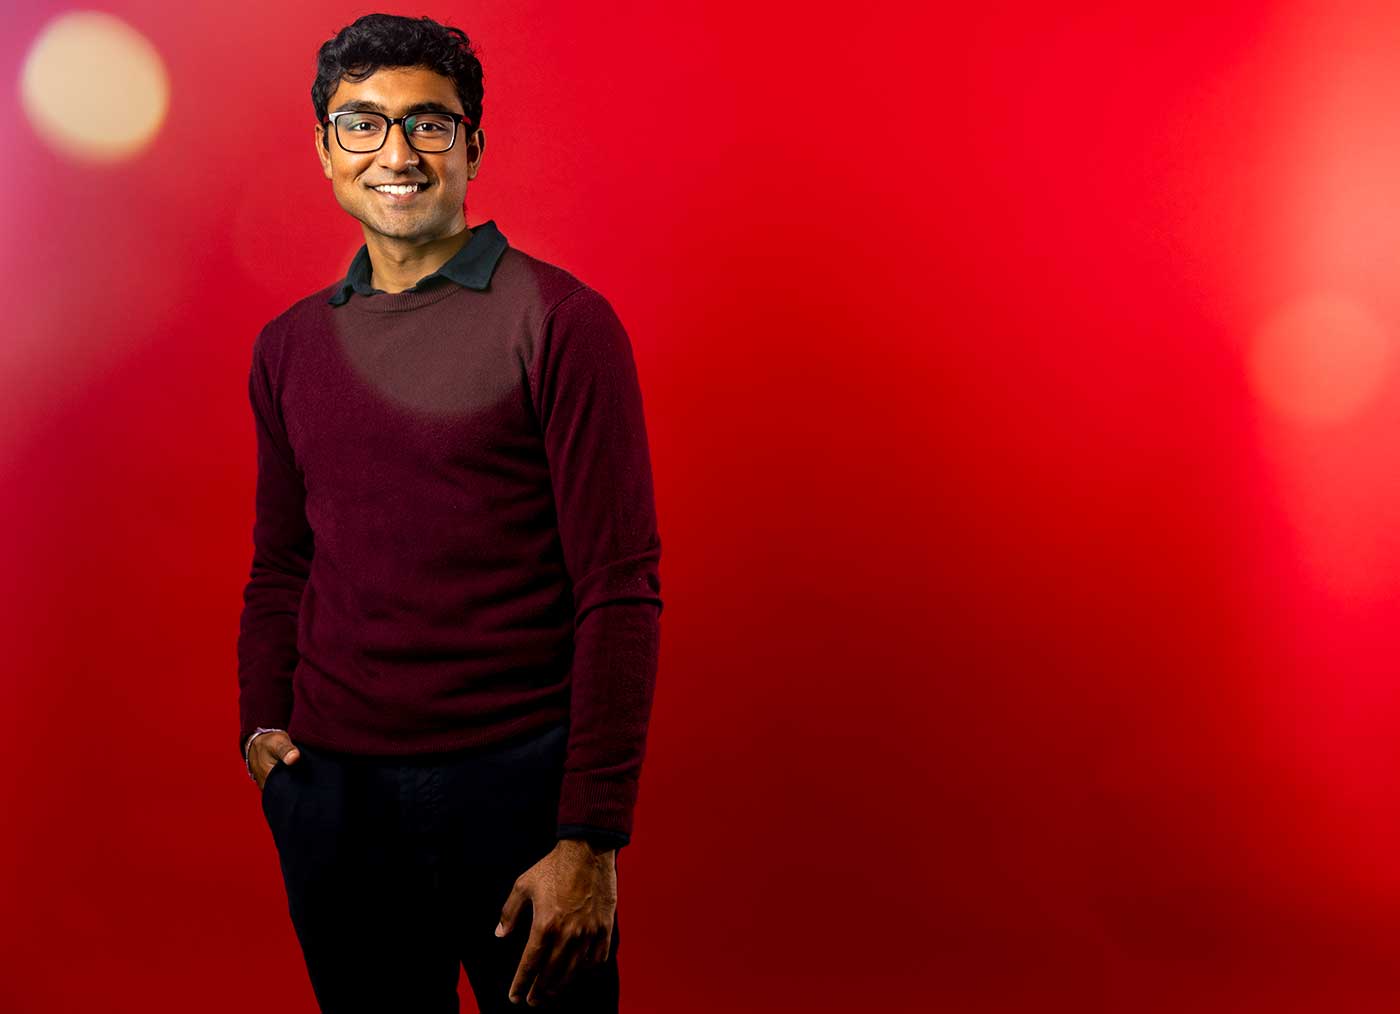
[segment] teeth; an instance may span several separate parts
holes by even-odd
[[[416,185],[401,186],[385,185],[373,187],[378,191],[391,194],[402,195],[416,192],[420,187]]]

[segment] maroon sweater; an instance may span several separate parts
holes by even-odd
[[[240,749],[256,727],[285,728],[294,741],[347,753],[394,756],[502,746],[566,721],[570,731],[558,816],[560,838],[600,831],[622,845],[629,840],[657,668],[660,612],[659,539],[639,382],[628,336],[608,300],[566,271],[510,247],[493,221],[487,221],[443,268],[398,294],[372,289],[367,251],[361,247],[345,280],[302,299],[263,328],[254,344],[249,388],[258,445],[253,557],[238,634]]]

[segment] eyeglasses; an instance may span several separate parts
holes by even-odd
[[[428,153],[438,153],[448,151],[454,146],[458,122],[472,124],[472,119],[461,114],[436,112],[413,114],[401,117],[390,117],[374,112],[354,110],[346,110],[330,114],[323,124],[333,124],[339,145],[350,153],[367,153],[379,150],[384,144],[393,125],[401,124],[407,141],[415,150]]]

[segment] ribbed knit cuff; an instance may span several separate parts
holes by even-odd
[[[612,833],[630,838],[632,830],[632,815],[635,805],[638,787],[635,779],[610,778],[587,772],[566,772],[562,781],[560,804],[557,823],[560,830],[570,826],[579,826]]]

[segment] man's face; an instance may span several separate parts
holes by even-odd
[[[340,205],[369,231],[391,238],[413,241],[427,241],[453,235],[463,227],[463,209],[468,181],[476,176],[484,148],[484,133],[464,123],[458,125],[455,144],[445,152],[420,152],[409,146],[401,124],[394,124],[379,151],[362,153],[346,152],[337,141],[334,128],[328,125],[323,146],[321,126],[316,126],[316,151]],[[356,101],[375,103],[374,110],[398,117],[420,102],[436,102],[457,113],[465,112],[451,80],[424,67],[382,68],[363,81],[355,83],[342,80],[327,105],[331,114]],[[407,198],[388,195],[371,188],[384,183],[420,183],[419,193]]]

